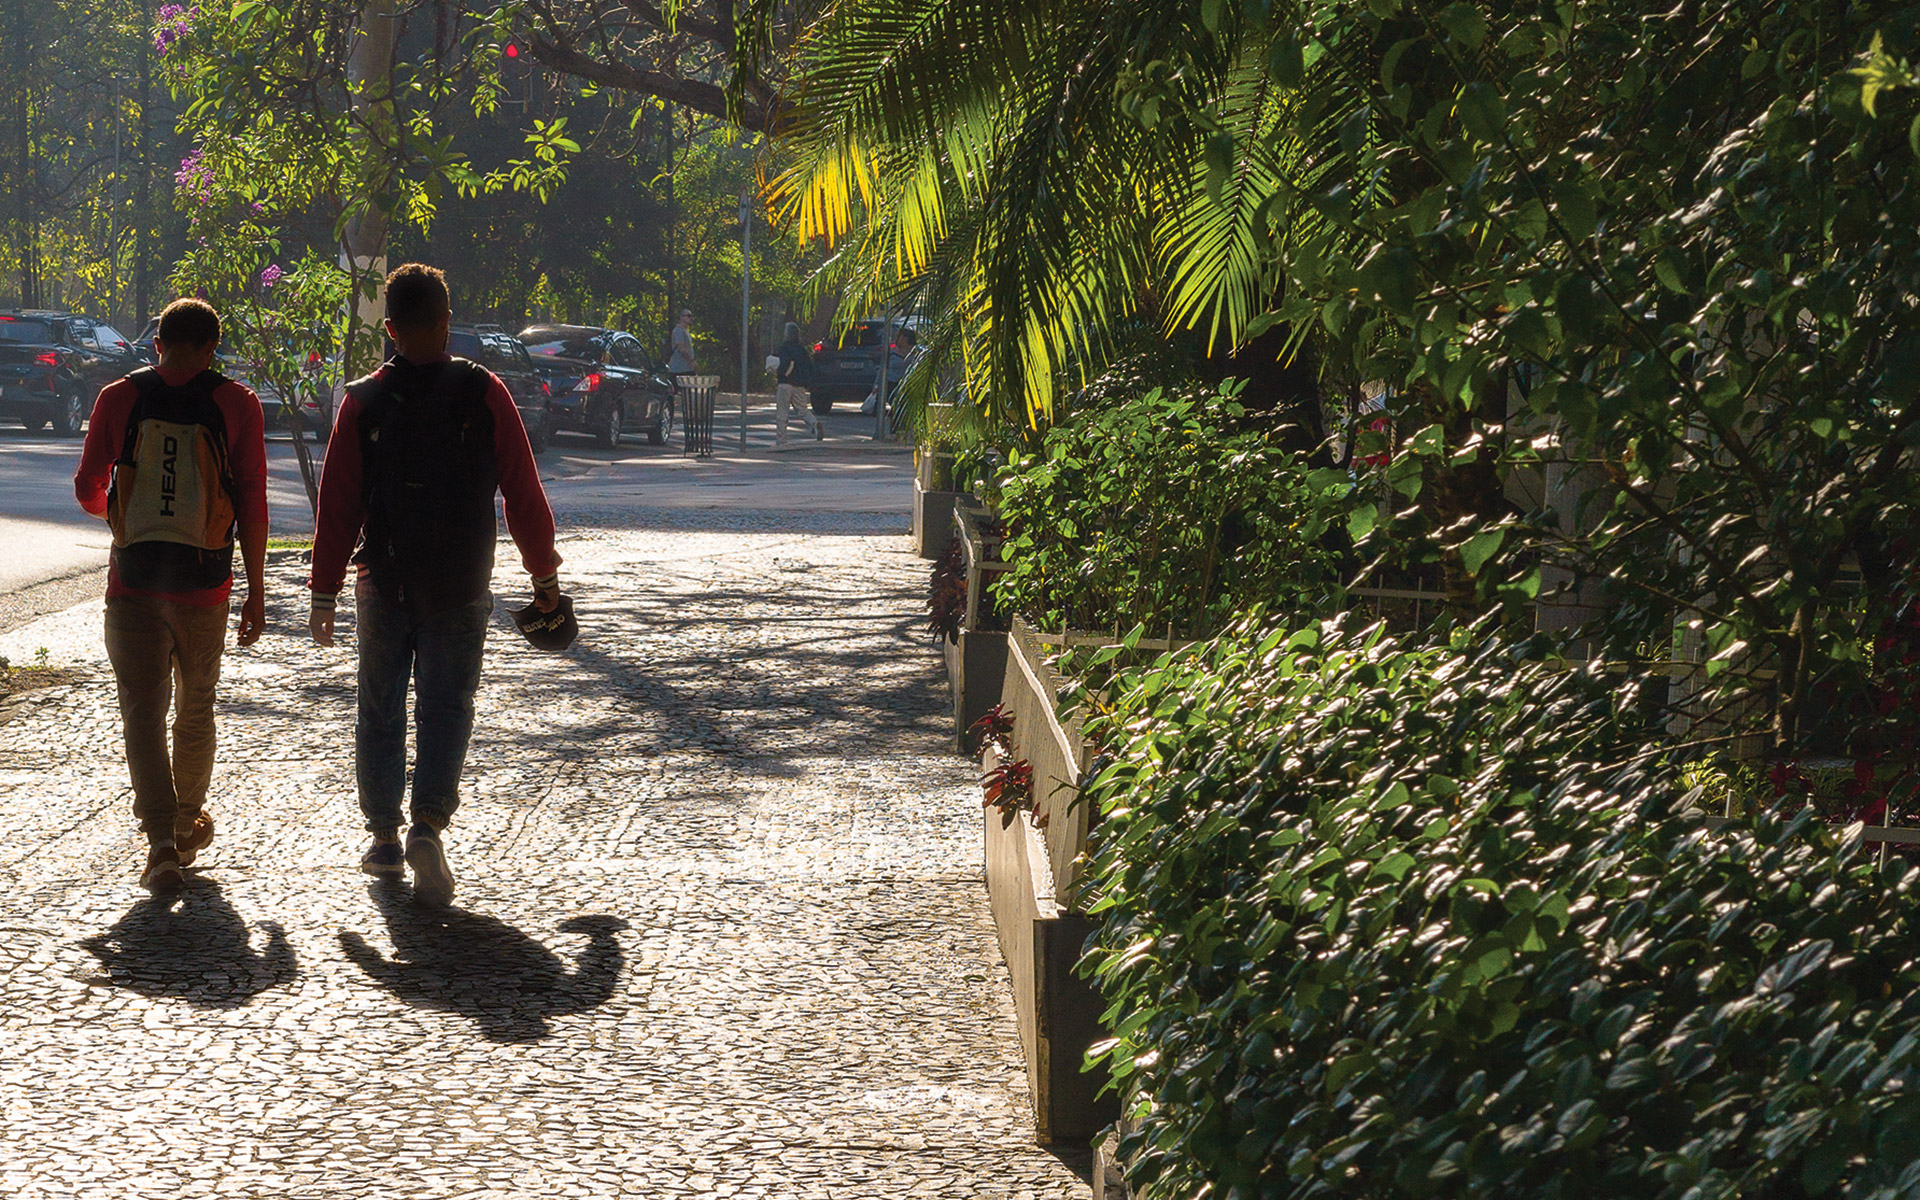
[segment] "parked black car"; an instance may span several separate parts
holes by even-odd
[[[877,384],[882,343],[893,343],[902,329],[912,329],[918,334],[922,321],[910,317],[886,322],[874,318],[854,322],[840,338],[837,347],[823,341],[814,346],[810,400],[814,413],[827,414],[835,400],[864,401]],[[889,389],[890,395],[905,369],[905,359],[894,346],[889,367]]]
[[[546,404],[554,432],[590,433],[603,446],[617,446],[629,429],[644,433],[652,446],[664,445],[673,426],[673,378],[633,334],[586,325],[530,325],[519,333],[537,368],[553,381],[553,398]]]
[[[0,415],[21,421],[32,432],[50,424],[59,435],[70,436],[80,433],[98,390],[143,364],[131,342],[110,326],[79,314],[45,310],[13,310],[0,313]]]
[[[537,368],[524,343],[497,326],[457,324],[451,325],[448,352],[486,367],[499,377],[506,386],[525,425],[532,451],[538,455],[548,447],[554,416],[549,407],[554,397],[553,381]]]

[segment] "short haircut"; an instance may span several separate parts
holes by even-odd
[[[791,341],[798,341],[800,337],[800,329],[797,323],[793,322],[786,322],[784,329],[784,339]]]
[[[206,301],[195,298],[181,298],[167,305],[160,316],[156,336],[163,345],[185,348],[202,348],[218,342],[221,336],[220,320],[215,309]]]
[[[897,340],[911,346],[917,344],[917,335],[913,329],[909,328],[903,328],[899,330]]]
[[[397,327],[412,329],[429,329],[450,316],[450,299],[443,272],[436,268],[418,263],[407,263],[393,270],[386,279],[386,317]]]
[[[679,315],[681,319],[690,319],[693,315],[691,310],[682,310]]]

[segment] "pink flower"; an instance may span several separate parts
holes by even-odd
[[[259,277],[260,284],[263,288],[270,289],[283,277],[284,273],[281,268],[274,264],[269,264],[261,273]]]

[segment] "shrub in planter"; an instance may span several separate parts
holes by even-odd
[[[1123,630],[1142,624],[1157,637],[1211,634],[1250,602],[1289,599],[1311,606],[1337,590],[1338,558],[1331,542],[1342,535],[1351,480],[1346,471],[1310,468],[1266,431],[1231,432],[1242,411],[1233,399],[1239,385],[1230,385],[1222,395],[1203,401],[1153,391],[1139,399],[1085,412],[1048,432],[1041,452],[1018,458],[1002,481],[998,509],[1009,530],[1003,553],[1013,567],[1000,586],[1005,602],[1046,629]]]
[[[1112,1007],[1113,1042],[1100,1050],[1141,1126],[1122,1146],[1141,1197],[1708,1197],[1909,1196],[1920,1194],[1920,999],[1912,868],[1839,845],[1811,813],[1785,824],[1770,815],[1716,832],[1683,816],[1682,772],[1621,751],[1619,680],[1529,665],[1500,642],[1405,649],[1376,629],[1263,630],[1251,621],[1227,636],[1120,678],[1111,710],[1089,725],[1107,750],[1089,797],[1104,810],[1091,877],[1101,921],[1089,960]]]

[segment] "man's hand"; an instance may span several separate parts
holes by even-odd
[[[549,588],[534,587],[534,603],[537,609],[542,612],[552,612],[558,605],[561,593],[557,585]]]
[[[311,609],[308,628],[314,642],[323,647],[332,647],[334,638],[335,610],[330,607],[323,607],[316,605]]]
[[[237,640],[237,644],[242,647],[250,646],[258,640],[264,628],[264,598],[259,590],[250,588],[242,606],[240,624]]]

